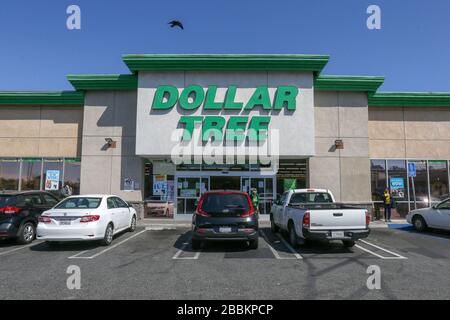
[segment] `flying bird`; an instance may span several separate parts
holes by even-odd
[[[168,25],[169,23],[171,28],[178,27],[182,29],[183,30],[184,30],[184,26],[183,25],[180,21],[176,20],[173,20],[168,23]]]

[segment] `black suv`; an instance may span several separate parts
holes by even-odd
[[[47,192],[37,191],[29,191],[25,192],[12,192],[0,193],[0,239],[9,238],[17,239],[20,244],[29,244],[35,239],[36,233],[36,229],[38,222],[38,218],[43,212],[52,208],[59,202],[58,198]]]
[[[212,191],[203,194],[198,203],[196,213],[193,215],[192,228],[193,233],[192,238],[192,248],[195,250],[199,249],[203,241],[225,240],[248,241],[251,249],[258,249],[258,217],[248,194],[240,191]]]

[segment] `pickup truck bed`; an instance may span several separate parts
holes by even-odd
[[[305,240],[322,240],[326,241],[337,240],[341,240],[347,246],[353,246],[356,240],[367,237],[370,232],[368,225],[369,220],[367,210],[343,203],[330,202],[322,203],[306,203],[292,202],[291,200],[299,199],[307,198],[315,194],[327,193],[326,199],[335,199],[328,190],[318,189],[298,190],[291,190],[284,196],[284,202],[276,204],[271,213],[271,220],[272,228],[275,232],[279,229],[288,231],[291,244],[295,246],[305,242]]]

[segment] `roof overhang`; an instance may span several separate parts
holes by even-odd
[[[57,92],[0,92],[0,105],[84,105],[84,92],[68,91],[59,91]]]
[[[353,91],[372,92],[376,92],[380,86],[384,83],[385,77],[365,76],[352,76],[330,75],[321,75],[315,79],[314,89],[318,90],[339,91]]]
[[[132,72],[145,71],[310,71],[319,74],[329,61],[329,55],[303,55],[263,54],[259,55],[235,54],[228,54],[224,55],[216,54],[196,54],[192,55],[180,54],[130,54],[123,56],[123,60],[128,67]]]
[[[68,80],[76,90],[136,90],[138,85],[138,79],[136,75],[112,74],[96,74],[92,75],[68,75],[67,78]]]
[[[380,107],[450,107],[450,92],[443,93],[435,92],[380,92],[378,93],[369,94],[368,98],[368,102],[369,106]]]

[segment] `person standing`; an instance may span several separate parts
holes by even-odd
[[[259,217],[259,196],[256,188],[253,188],[251,191],[250,197],[254,208]]]
[[[388,188],[384,192],[383,196],[384,210],[385,222],[391,222],[391,217],[392,201],[392,197]]]

